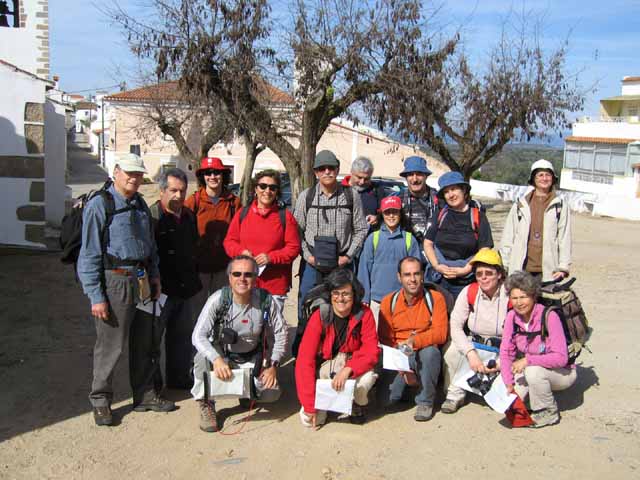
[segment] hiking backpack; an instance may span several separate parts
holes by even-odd
[[[63,217],[61,224],[61,232],[59,242],[62,251],[61,262],[67,264],[73,264],[75,269],[81,248],[82,244],[82,237],[83,215],[84,209],[88,202],[97,196],[101,196],[104,202],[106,218],[105,224],[100,234],[103,257],[108,265],[109,261],[107,251],[107,247],[109,243],[109,227],[115,215],[139,208],[144,209],[149,214],[150,224],[151,226],[151,214],[148,207],[140,195],[136,194],[142,207],[136,207],[132,205],[128,205],[120,209],[116,210],[114,197],[108,190],[114,182],[107,180],[101,188],[95,191],[91,191],[78,197],[76,203],[68,214]]]
[[[544,306],[540,331],[527,332],[514,323],[514,334],[526,335],[529,340],[534,337],[540,335],[543,341],[548,335],[548,316],[553,310],[558,315],[565,335],[568,353],[568,365],[573,364],[584,348],[590,351],[586,345],[593,330],[589,325],[580,301],[575,293],[571,288],[576,279],[573,278],[563,283],[558,283],[554,281],[542,283],[541,294],[537,301]]]
[[[438,284],[430,282],[424,282],[424,297],[426,306],[431,316],[433,312],[433,297],[431,291],[436,291],[443,295],[446,306],[447,314],[449,317],[455,303],[455,300],[449,292]],[[401,290],[397,290],[393,295],[391,299],[391,313],[393,315]]]
[[[280,221],[284,231],[286,231],[286,209],[284,206],[278,205],[278,210]],[[241,225],[243,221],[246,217],[252,204],[250,204],[244,207],[243,207],[240,213],[239,221],[239,225]]]
[[[480,213],[483,208],[479,203],[473,200],[469,204],[469,210],[472,228],[476,241],[479,237],[480,217]],[[437,223],[439,229],[441,227],[448,212],[449,208],[446,203],[440,210],[437,217]]]
[[[302,302],[302,314],[299,319],[295,337],[292,346],[292,356],[297,357],[300,344],[305,330],[310,318],[316,310],[320,310],[321,321],[322,329],[320,345],[323,343],[326,331],[326,327],[330,320],[333,313],[330,295],[324,284],[319,284],[310,289],[305,296]],[[359,322],[353,331],[353,335],[359,335],[361,324]],[[364,311],[361,309],[354,316],[359,320],[362,316]]]
[[[372,233],[373,237],[372,240],[373,250],[374,256],[378,246],[380,234],[380,230],[376,230]],[[405,243],[407,256],[410,250],[411,244],[411,239],[412,235],[411,232],[407,231],[405,233]]]
[[[338,205],[337,207],[313,205],[313,202],[316,195],[316,188],[312,187],[308,189],[305,198],[305,218],[310,208],[316,208],[320,210],[332,209],[339,208],[346,208],[352,211],[354,202],[353,197],[353,192],[352,188],[338,184],[338,196],[340,193],[340,188],[344,193],[347,201],[346,205]]]

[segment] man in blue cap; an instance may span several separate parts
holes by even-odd
[[[432,172],[428,169],[426,160],[418,156],[412,156],[405,159],[404,164],[404,168],[400,175],[405,178],[409,189],[402,195],[402,203],[404,218],[405,228],[412,232],[422,246],[425,235],[428,228],[429,219],[438,212],[438,199],[435,191],[427,185],[426,180]]]

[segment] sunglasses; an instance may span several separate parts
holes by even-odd
[[[315,168],[314,171],[317,172],[323,172],[329,170],[327,171],[335,172],[337,169],[338,168],[334,166],[330,166],[326,165],[328,166],[323,166]]]
[[[400,210],[396,209],[388,209],[384,211],[383,210],[382,215],[389,216],[394,215],[398,215],[400,214]]]
[[[476,270],[475,275],[478,278],[482,278],[484,277],[491,278],[497,275],[497,272],[494,270]]]
[[[246,279],[254,278],[255,277],[255,273],[253,272],[242,272],[235,271],[231,272],[231,274],[233,277],[238,278],[242,277]]]
[[[225,174],[224,173],[224,170],[220,170],[212,169],[210,170],[205,170],[203,173],[204,176],[221,175]]]
[[[274,184],[258,183],[257,186],[260,190],[264,190],[268,189],[272,192],[274,192],[278,191],[279,187],[278,185]]]

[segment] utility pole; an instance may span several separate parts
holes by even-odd
[[[104,94],[101,98],[101,121],[102,125],[101,134],[101,164],[103,168],[106,168],[105,147],[105,136],[104,131],[105,127],[104,114]]]

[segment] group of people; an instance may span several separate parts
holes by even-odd
[[[470,198],[471,185],[456,171],[440,176],[438,192],[426,183],[430,172],[424,157],[407,157],[401,174],[409,188],[399,196],[387,196],[372,179],[373,163],[363,156],[352,161],[351,174],[339,183],[340,162],[331,151],[318,152],[312,166],[318,183],[298,195],[293,214],[279,203],[281,177],[276,170],[264,170],[254,176],[252,198],[245,207],[228,188],[230,171],[219,158],[205,157],[196,171],[198,190],[187,198],[188,178],[180,168],[164,170],[159,179],[160,199],[149,208],[138,191],[146,170],[141,158],[133,153],[118,159],[111,185],[85,205],[77,273],[90,302],[97,333],[90,398],[96,425],[112,425],[113,372],[127,342],[134,411],[172,411],[176,405],[162,396],[163,387],[189,389],[199,405],[201,431],[218,431],[215,401],[222,385],[241,375],[241,404],[275,402],[282,396],[277,371],[291,349],[295,358],[295,377],[302,424],[309,426],[324,424],[326,412],[315,409],[316,379],[330,379],[333,388],[341,392],[350,378],[356,381],[350,421],[363,424],[373,389],[380,404],[391,410],[414,391],[415,421],[428,421],[433,415],[437,387],[444,359],[446,398],[440,411],[451,414],[464,404],[465,392],[448,381],[465,361],[473,371],[488,374],[500,371],[507,389],[529,399],[535,426],[554,424],[560,419],[552,391],[567,388],[575,381],[575,369],[568,365],[566,344],[559,318],[553,312],[545,319],[537,302],[540,280],[560,279],[569,274],[571,242],[569,208],[555,192],[556,177],[552,164],[540,159],[531,169],[531,191],[513,205],[504,229],[500,254],[494,249],[491,228],[481,204]],[[292,263],[299,256],[298,329],[290,348],[283,306],[292,283]],[[407,355],[411,371],[382,370],[380,345],[397,348]],[[476,346],[490,344],[500,350],[497,365],[486,366],[477,354]],[[166,379],[160,373],[160,345],[165,336]],[[540,338],[541,322],[549,333]]]

